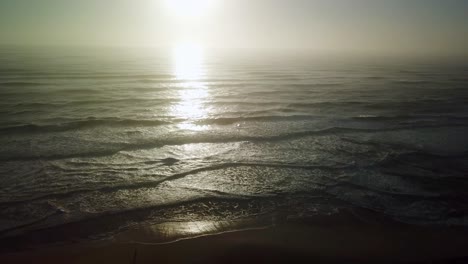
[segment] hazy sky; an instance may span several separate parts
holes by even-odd
[[[204,7],[196,7],[191,11],[180,5],[186,2],[201,0],[177,0],[175,5],[168,4],[168,0],[0,0],[0,43],[33,45],[40,44],[79,45],[154,46],[167,47],[183,41],[194,41],[210,47],[223,48],[274,48],[322,50],[327,51],[405,53],[412,52],[438,54],[468,54],[468,1],[463,0],[202,0],[211,2]]]

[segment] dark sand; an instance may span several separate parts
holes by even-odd
[[[467,228],[435,227],[418,227],[390,222],[377,217],[371,217],[372,222],[362,220],[350,214],[340,214],[340,216],[319,217],[297,220],[289,220],[273,226],[247,230],[229,231],[226,223],[212,222],[169,223],[153,227],[124,232],[115,237],[112,241],[85,243],[79,243],[57,246],[50,246],[26,250],[3,252],[0,256],[0,263],[169,263],[269,263],[273,262],[294,263],[300,262],[315,263],[468,263],[468,232]],[[168,239],[176,242],[164,243],[160,242]],[[218,233],[224,229],[225,233]]]

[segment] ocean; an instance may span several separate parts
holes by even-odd
[[[79,49],[49,48],[36,49],[3,47],[0,53],[0,239],[46,232],[46,242],[60,242],[72,239],[104,239],[137,226],[176,222],[256,220],[267,218],[287,220],[322,215],[332,215],[342,210],[366,210],[380,214],[394,221],[415,225],[468,226],[468,63],[461,61],[372,57],[365,58],[286,55],[215,55],[196,47],[180,47],[168,52],[114,48]]]

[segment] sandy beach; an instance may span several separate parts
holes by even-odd
[[[338,216],[318,217],[289,221],[275,225],[245,230],[231,230],[224,224],[168,223],[151,228],[131,230],[119,234],[109,241],[78,243],[56,246],[50,246],[33,249],[8,252],[4,252],[0,257],[0,263],[212,263],[264,263],[279,262],[288,263],[295,262],[322,263],[468,263],[468,253],[466,247],[468,240],[468,230],[459,228],[439,227],[418,227],[388,222],[376,216],[374,222],[364,221],[354,215],[343,213]],[[163,238],[173,241],[161,242]]]

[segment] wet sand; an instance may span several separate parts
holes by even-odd
[[[153,263],[269,263],[274,262],[295,263],[299,262],[316,263],[468,263],[468,231],[464,228],[436,227],[418,227],[389,222],[378,218],[364,221],[354,216],[343,214],[339,216],[317,217],[298,220],[290,220],[271,226],[259,226],[253,229],[236,231],[228,228],[241,228],[246,222],[240,222],[238,227],[218,222],[200,222],[170,223],[124,232],[114,237],[112,241],[85,243],[79,243],[3,253],[0,257],[0,263]],[[160,242],[168,239],[173,242]]]

